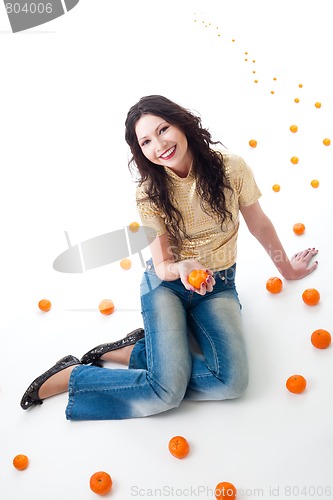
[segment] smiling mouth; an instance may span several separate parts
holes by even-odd
[[[173,146],[163,153],[160,157],[161,158],[165,160],[170,159],[174,154],[176,150],[176,146]]]

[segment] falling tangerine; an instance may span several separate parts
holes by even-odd
[[[329,138],[325,138],[323,141],[323,143],[325,146],[329,146],[331,144],[331,140]]]
[[[290,126],[290,130],[292,133],[296,133],[298,130],[298,126],[296,125],[292,125]]]
[[[293,226],[293,232],[297,235],[302,235],[305,231],[305,225],[302,223],[295,223]]]
[[[321,103],[320,102],[316,102],[315,105],[316,108],[319,109],[321,108]]]
[[[279,184],[275,184],[272,186],[272,190],[275,192],[279,192],[281,188]]]
[[[99,310],[102,314],[107,315],[109,315],[113,313],[114,311],[114,304],[112,300],[108,299],[105,299],[101,301],[99,305]]]
[[[296,156],[292,156],[290,160],[292,164],[296,164],[294,165],[298,164],[299,160],[300,159]]]
[[[38,306],[40,310],[44,312],[48,312],[51,308],[51,304],[50,300],[46,299],[43,299],[39,301]]]
[[[251,139],[249,142],[250,147],[255,148],[257,145],[257,141],[255,139]]]
[[[132,264],[131,260],[129,258],[125,258],[120,261],[120,267],[124,270],[129,270],[131,268]]]
[[[318,188],[319,186],[319,181],[317,179],[313,179],[311,182],[311,186],[314,188]]]
[[[139,230],[140,226],[140,224],[138,222],[134,221],[129,224],[129,228],[131,232],[137,232]]]

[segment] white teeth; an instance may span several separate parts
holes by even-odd
[[[173,147],[172,147],[162,155],[160,156],[163,158],[167,157],[175,150],[175,146]]]

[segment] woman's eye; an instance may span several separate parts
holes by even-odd
[[[170,127],[166,126],[164,128],[163,126],[160,130],[160,134],[161,133],[165,131]]]
[[[149,140],[145,140],[141,145],[141,147],[142,147],[148,144],[149,142]]]

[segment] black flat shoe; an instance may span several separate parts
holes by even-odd
[[[134,344],[139,340],[144,337],[144,331],[141,327],[131,332],[122,339],[112,343],[107,343],[99,345],[91,350],[84,354],[80,360],[82,364],[92,364],[98,366],[102,366],[100,361],[101,356],[108,352],[122,348]]]
[[[38,394],[39,390],[43,383],[53,375],[61,371],[66,368],[74,365],[81,364],[79,360],[75,357],[71,355],[68,355],[64,357],[57,361],[57,363],[33,381],[25,392],[22,398],[20,403],[21,407],[25,410],[29,408],[34,405],[42,404],[43,400],[39,398]]]

